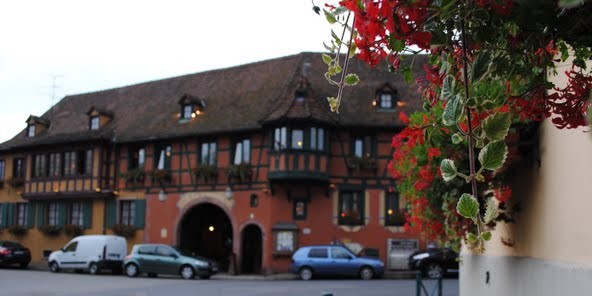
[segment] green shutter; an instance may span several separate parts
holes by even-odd
[[[145,222],[146,202],[144,199],[137,199],[139,200],[135,200],[135,217],[134,226],[137,228],[144,228]]]
[[[6,204],[5,204],[7,209],[6,210],[7,214],[6,221],[7,221],[6,226],[7,227],[14,225],[14,203],[8,203]]]
[[[105,220],[106,218],[105,224],[107,228],[112,228],[114,224],[115,226],[116,220],[116,199],[113,199],[105,201],[106,213],[106,215]]]
[[[83,227],[84,229],[88,229],[92,227],[92,201],[86,201],[82,203],[83,223]]]
[[[46,208],[46,204],[44,203],[38,202],[40,203],[36,203],[37,211],[36,225],[38,228],[43,225],[45,224],[45,218]],[[33,205],[32,203],[31,206]]]
[[[0,228],[3,228],[7,226],[7,204],[5,203],[0,203],[0,217],[1,215],[0,224]]]
[[[63,226],[66,224],[67,220],[67,211],[66,206],[67,206],[65,202],[59,202],[57,206],[58,206],[58,224],[59,226]]]
[[[34,226],[35,222],[35,209],[34,204],[30,203],[28,203],[26,207],[27,213],[27,228],[31,228]]]

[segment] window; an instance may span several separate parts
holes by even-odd
[[[27,136],[30,137],[34,137],[35,135],[35,126],[36,128],[35,124],[29,124],[28,127],[27,132]]]
[[[380,108],[383,109],[393,109],[394,104],[393,103],[393,95],[390,93],[381,93],[380,96]]]
[[[311,248],[308,255],[309,258],[328,258],[328,248]]]
[[[92,175],[92,164],[93,166],[92,159],[93,155],[92,153],[92,149],[88,149],[86,150],[82,150],[78,151],[77,162],[77,170],[78,174],[83,175]],[[143,159],[142,161],[142,167],[143,165]]]
[[[135,203],[132,199],[127,201],[123,200],[124,201],[120,201],[120,213],[119,220],[120,224],[127,225],[134,225],[135,217]]]
[[[37,178],[46,176],[46,156],[42,154],[39,154],[34,156],[34,160],[33,167],[34,165],[33,173],[33,177],[37,177]]]
[[[13,178],[23,178],[24,176],[24,159],[22,158],[15,158],[13,161]]]
[[[293,219],[296,220],[305,220],[307,216],[307,205],[306,201],[302,200],[294,200],[293,203]]]
[[[84,223],[83,216],[83,207],[81,202],[74,202],[70,204],[68,219],[67,223],[69,224],[81,226],[82,227]]]
[[[156,250],[156,254],[160,256],[165,256],[170,257],[174,255],[175,253],[170,247],[162,246],[158,246]]]
[[[4,220],[4,215],[5,207],[7,207],[7,205],[0,203],[0,228],[7,226],[7,221]]]
[[[100,126],[100,120],[99,116],[92,116],[90,119],[90,127],[89,125],[90,130],[98,130]]]
[[[73,242],[64,248],[64,252],[75,252],[77,248],[78,242],[76,241],[77,242]]]
[[[302,149],[304,144],[304,131],[300,129],[293,129],[291,135],[291,148],[294,149]]]
[[[46,211],[46,218],[47,216],[46,222],[45,220],[47,226],[48,225],[53,226],[58,225],[58,207],[57,203],[53,202],[52,202],[48,204]]]
[[[2,182],[5,178],[5,162],[4,160],[0,160],[0,182]]]
[[[331,258],[338,259],[352,259],[352,256],[345,250],[342,248],[335,247],[331,248]]]
[[[128,169],[142,169],[144,168],[145,160],[145,149],[143,148],[132,148],[130,152],[128,165]]]
[[[182,105],[182,114],[181,118],[188,119],[192,118],[193,108],[193,106],[189,104],[185,105]]]
[[[161,170],[168,170],[171,168],[172,148],[170,145],[158,146],[157,144],[155,147],[155,158],[159,161],[155,162],[156,169]]]
[[[397,192],[390,190],[385,193],[385,210],[384,214],[385,220],[385,226],[402,226],[405,222],[404,211],[399,208],[399,196]]]
[[[138,254],[155,254],[156,252],[156,246],[146,245],[148,246],[142,246],[138,248]]]
[[[353,151],[354,156],[361,158],[364,157],[371,157],[373,154],[373,140],[371,136],[365,136],[363,137],[355,137],[353,143]]]
[[[250,197],[250,207],[253,208],[254,208],[258,207],[259,199],[258,200],[258,195],[256,194],[251,194]]]
[[[233,163],[234,165],[238,165],[242,163],[250,163],[251,146],[250,139],[243,139],[243,140],[236,142],[235,146],[234,155],[234,159]]]
[[[280,128],[276,128],[274,132],[274,149],[277,150],[285,149],[287,146],[287,129],[286,127],[282,127]]]
[[[26,203],[17,203],[16,206],[16,224],[21,226],[25,226],[26,227],[28,223],[28,204]]]
[[[322,128],[311,127],[310,130],[310,148],[311,150],[315,150],[324,151],[325,149],[324,137],[325,137],[324,129]]]
[[[214,142],[211,142],[207,143],[202,143],[201,148],[201,164],[215,166],[216,164],[216,156],[217,152],[216,143]]]
[[[61,175],[61,154],[59,153],[50,153],[49,156],[49,176],[52,177],[56,177]]]
[[[339,196],[338,211],[339,212],[338,223],[340,225],[364,225],[364,191],[342,191]]]
[[[71,176],[76,174],[77,153],[75,152],[65,152],[64,155],[64,175],[67,176]]]
[[[276,234],[276,247],[275,251],[280,252],[293,252],[294,250],[295,245],[294,232],[292,231],[277,231]]]

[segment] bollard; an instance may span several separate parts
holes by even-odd
[[[421,288],[422,282],[421,284],[422,278],[421,271],[418,270],[416,273],[416,296],[420,296],[421,294]]]

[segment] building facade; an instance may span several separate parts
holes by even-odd
[[[327,67],[318,53],[302,53],[293,56],[85,94],[67,96],[40,117],[29,116],[26,129],[0,146],[0,238],[20,241],[32,250],[34,261],[43,262],[44,250],[58,249],[76,234],[118,234],[126,237],[130,248],[134,243],[151,242],[175,245],[188,252],[215,259],[228,271],[242,273],[272,273],[289,271],[291,254],[300,246],[341,242],[354,249],[371,248],[391,269],[405,268],[406,251],[400,246],[418,248],[424,245],[417,237],[403,231],[405,201],[397,193],[387,167],[392,154],[391,137],[403,127],[398,115],[400,111],[413,112],[421,104],[416,86],[405,83],[402,78],[379,67],[371,68],[354,59],[349,68],[361,78],[359,86],[347,88],[339,114],[330,113],[326,99],[338,91],[323,78]],[[421,71],[421,56],[413,65],[415,72]]]

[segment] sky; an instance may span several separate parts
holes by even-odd
[[[31,115],[40,116],[65,96],[96,91],[227,67],[296,54],[306,51],[324,52],[323,42],[329,41],[331,27],[323,17],[313,12],[311,0],[263,0],[189,1],[171,0],[155,1],[117,0],[86,1],[44,0],[0,0],[0,143],[9,140],[26,127],[26,119]],[[322,6],[325,2],[316,0],[315,5]]]

